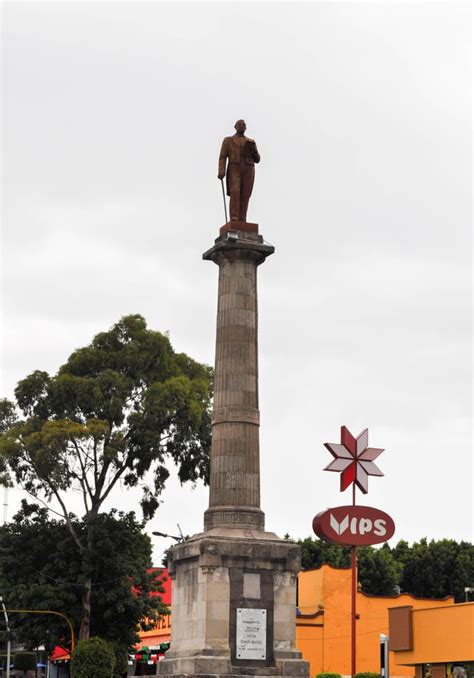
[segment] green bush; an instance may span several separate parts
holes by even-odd
[[[113,674],[115,678],[119,678],[128,672],[129,665],[128,664],[128,648],[120,643],[121,642],[112,641],[111,644],[115,657],[116,661]]]
[[[13,661],[15,670],[20,670],[24,671],[35,670],[37,662],[36,654],[33,652],[18,652],[14,655],[14,659]]]
[[[356,673],[354,678],[380,678],[380,673],[372,672],[363,672],[359,673]]]
[[[115,655],[111,644],[104,640],[98,637],[93,637],[87,640],[82,640],[78,642],[71,660],[71,674],[72,678],[97,678],[98,675],[102,678],[113,678],[115,663]]]
[[[342,675],[338,673],[323,672],[323,673],[316,674],[316,677],[314,678],[342,678]]]

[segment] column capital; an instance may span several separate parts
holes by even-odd
[[[267,257],[274,253],[275,247],[265,242],[262,236],[257,233],[239,229],[240,222],[233,222],[236,224],[235,228],[229,227],[215,240],[215,245],[205,252],[202,256],[204,260],[210,260],[219,265],[224,260],[250,260],[255,261],[256,265],[263,263]]]

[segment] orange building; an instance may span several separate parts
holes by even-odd
[[[394,662],[391,669],[398,672],[398,667],[410,666],[415,668],[416,678],[474,678],[474,603],[461,603],[442,607],[416,608],[410,605],[389,608],[389,643]]]
[[[350,605],[351,569],[337,569],[324,565],[318,569],[301,572],[299,576],[298,605],[296,628],[297,646],[303,653],[303,657],[310,662],[310,676],[314,677],[319,672],[333,672],[350,676]],[[413,610],[443,606],[452,608],[454,604],[452,596],[442,600],[419,599],[409,594],[388,597],[367,595],[359,591],[357,595],[357,672],[380,672],[380,634],[389,635],[389,609],[395,605],[409,605]],[[414,668],[403,663],[395,663],[394,653],[390,652],[391,676],[414,676],[415,672]]]

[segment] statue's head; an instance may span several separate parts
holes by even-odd
[[[245,120],[241,119],[239,119],[235,124],[235,126],[234,126],[237,132],[237,133],[244,134],[246,130],[246,125]]]

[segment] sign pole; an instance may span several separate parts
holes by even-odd
[[[354,678],[356,673],[356,606],[357,584],[357,556],[356,547],[354,544],[351,549],[351,566],[352,571],[351,573],[352,577],[351,586],[351,672],[352,678]],[[355,484],[353,484],[352,492],[353,506],[355,506],[355,497],[356,491]]]
[[[330,508],[317,514],[313,520],[313,529],[317,536],[330,543],[351,547],[351,560],[350,627],[351,648],[350,652],[351,676],[355,678],[357,667],[357,657],[356,653],[357,633],[357,546],[368,546],[388,541],[395,533],[395,525],[391,517],[383,511],[371,507],[356,505],[356,485],[363,494],[368,494],[368,476],[384,476],[374,461],[385,450],[368,446],[368,429],[364,429],[356,438],[345,426],[341,426],[341,443],[323,443],[334,459],[324,470],[341,473],[340,482],[340,491],[343,492],[352,485],[352,505]]]

